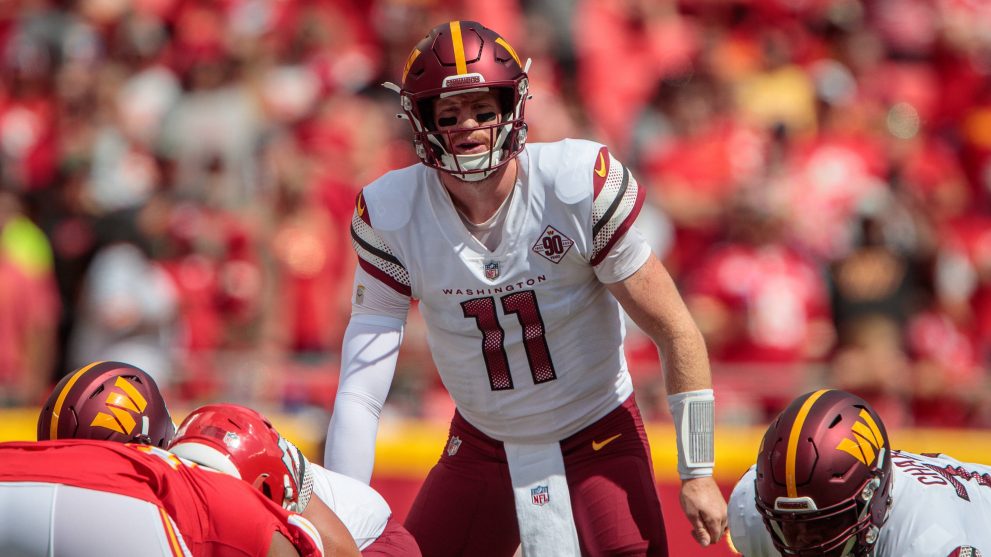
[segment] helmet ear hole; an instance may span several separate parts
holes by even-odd
[[[416,104],[422,119],[421,124],[427,129],[431,131],[436,131],[437,127],[435,123],[434,110],[433,106],[434,102],[433,98],[418,101]]]
[[[79,430],[79,419],[75,407],[69,409],[68,417],[69,419],[69,435],[63,436],[56,430],[55,435],[53,438],[57,439],[70,438],[74,438]]]
[[[253,486],[261,491],[268,499],[272,499],[274,500],[272,491],[269,485],[264,481],[268,478],[268,474],[260,474],[256,479],[254,483],[253,481]]]

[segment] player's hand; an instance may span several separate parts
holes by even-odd
[[[716,542],[720,539],[727,528],[727,505],[715,481],[710,477],[683,480],[680,492],[680,501],[682,508],[692,527],[692,535],[699,544],[704,547]]]

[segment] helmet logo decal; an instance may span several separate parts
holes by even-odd
[[[60,393],[54,406],[52,412],[49,434],[49,439],[59,439],[57,434],[59,417],[66,398],[77,380],[92,368],[102,363],[102,361],[96,361],[76,371]]]
[[[405,83],[406,79],[411,68],[414,62],[418,57],[421,53],[418,49],[414,48],[406,61],[402,75],[402,82]]]
[[[100,411],[92,420],[91,426],[106,428],[119,433],[128,435],[132,433],[136,424],[136,420],[132,414],[141,414],[147,405],[147,401],[141,393],[123,377],[117,377],[113,386],[121,390],[111,390],[107,396],[105,403],[112,415]]]
[[[467,67],[465,53],[460,24],[460,21],[455,20],[450,23],[451,36],[453,49],[454,50],[456,67],[457,74],[467,74]]]
[[[877,424],[868,412],[862,409],[859,415],[859,419],[851,428],[854,439],[844,438],[835,449],[848,453],[866,466],[871,466],[875,462],[878,450],[883,447],[883,438]]]
[[[804,423],[814,403],[830,389],[824,389],[815,392],[806,399],[799,410],[793,423],[789,437],[787,447],[785,476],[787,492],[789,498],[797,498],[798,494],[796,484],[796,471],[797,451],[800,438]]]
[[[511,55],[518,65],[522,67],[520,59],[514,49],[501,37],[500,37],[495,40],[496,44],[501,45]]]

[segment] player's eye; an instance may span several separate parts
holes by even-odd
[[[484,113],[479,113],[477,117],[477,121],[481,123],[493,121],[496,119],[496,112],[482,112]]]
[[[438,118],[438,122],[439,126],[444,127],[449,127],[453,126],[457,124],[457,117],[453,116],[442,116]]]

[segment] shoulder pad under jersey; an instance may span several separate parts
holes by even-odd
[[[401,228],[409,222],[415,197],[420,194],[425,183],[423,174],[429,169],[421,164],[417,164],[408,167],[386,173],[365,187],[356,202],[356,209],[360,214],[367,210],[372,228],[384,231],[393,231]]]
[[[588,199],[592,193],[592,180],[593,164],[597,164],[597,153],[606,148],[602,144],[580,139],[566,139],[558,142],[534,144],[531,152],[534,159],[533,170],[538,174],[542,183],[553,188],[557,198],[565,204],[576,204]],[[605,163],[609,164],[607,154]]]
[[[640,187],[630,171],[609,154],[608,149],[603,145],[588,141],[570,139],[554,143],[540,145],[536,154],[536,171],[547,186],[553,188],[558,199],[567,204],[577,204],[591,198],[591,212],[588,216],[593,238],[590,262],[593,266],[600,264],[612,247],[634,223],[642,207],[645,197],[645,189]]]

